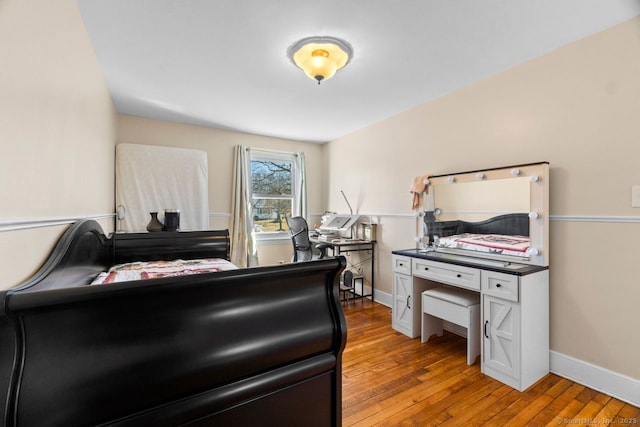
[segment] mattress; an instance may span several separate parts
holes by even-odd
[[[235,265],[226,260],[217,258],[209,259],[183,260],[135,262],[116,265],[111,267],[108,271],[100,273],[90,284],[103,284],[137,280],[154,279],[159,278],[179,276],[222,271],[237,269]]]
[[[180,230],[209,230],[209,219],[208,161],[206,151],[180,148],[121,143],[116,146],[116,206],[122,205],[125,209],[125,214],[120,224],[120,228],[129,232],[145,232],[150,219],[150,212],[158,212],[161,222],[165,222],[163,211],[177,208],[180,212]]]

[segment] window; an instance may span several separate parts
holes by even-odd
[[[257,235],[263,234],[286,233],[288,238],[288,228],[285,216],[296,216],[297,196],[299,192],[296,187],[298,182],[295,158],[293,154],[285,154],[265,153],[253,150],[250,155],[251,171],[251,181],[252,203],[254,226]]]

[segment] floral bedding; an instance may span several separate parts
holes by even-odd
[[[520,236],[489,234],[479,234],[466,233],[444,237],[439,238],[438,246],[446,248],[463,249],[497,254],[527,257],[530,244],[530,240],[528,236]]]
[[[183,260],[161,261],[137,262],[116,265],[112,267],[106,272],[101,273],[95,278],[91,284],[101,284],[169,277],[221,271],[237,269],[235,265],[226,260],[217,258],[209,259]]]

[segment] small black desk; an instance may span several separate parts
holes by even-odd
[[[356,294],[354,288],[354,295],[357,297],[369,297],[373,302],[374,298],[374,270],[375,252],[374,248],[376,241],[355,239],[345,239],[321,240],[315,237],[310,237],[310,241],[315,244],[327,244],[332,250],[334,255],[337,256],[343,253],[356,252],[369,252],[371,255],[370,261],[371,281],[370,279],[371,290],[371,294],[364,294],[365,291],[364,280],[362,277],[362,294]]]

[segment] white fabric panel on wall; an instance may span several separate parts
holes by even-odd
[[[150,220],[150,212],[158,212],[158,217],[164,222],[163,212],[167,209],[180,209],[180,230],[205,230],[209,228],[208,207],[208,168],[207,153],[199,150],[132,144],[119,144],[116,148],[116,206],[123,205],[127,211],[120,228],[130,233],[146,231],[146,226]]]

